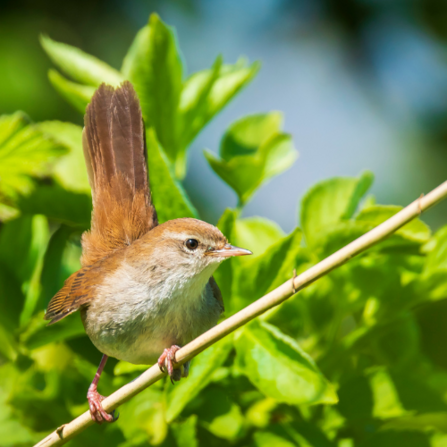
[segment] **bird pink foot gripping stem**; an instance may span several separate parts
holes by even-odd
[[[83,136],[84,154],[92,192],[93,206],[91,229],[82,235],[82,268],[69,277],[62,288],[50,301],[45,317],[51,325],[79,309],[86,332],[93,343],[104,355],[87,395],[92,419],[99,423],[114,421],[114,417],[103,410],[101,403],[103,397],[97,392],[97,385],[108,356],[136,364],[157,364],[175,381],[188,375],[189,364],[176,368],[175,351],[215,325],[224,308],[221,293],[212,275],[220,263],[229,257],[249,255],[250,251],[230,245],[224,235],[214,226],[199,220],[190,218],[175,219],[159,225],[156,211],[152,203],[147,168],[144,128],[139,101],[131,84],[125,81],[118,89],[102,84],[94,94],[85,114]]]

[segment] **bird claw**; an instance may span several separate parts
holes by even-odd
[[[119,413],[115,418],[115,411],[109,414],[104,410],[101,402],[106,398],[99,394],[95,387],[91,387],[87,394],[87,400],[88,400],[91,417],[94,422],[101,424],[104,422],[115,422],[119,417]]]
[[[175,344],[169,348],[165,349],[163,353],[158,360],[158,365],[160,369],[163,373],[167,372],[170,378],[171,382],[178,381],[183,377],[187,377],[189,373],[189,362],[187,362],[179,368],[175,368],[176,364],[175,353],[181,348]]]

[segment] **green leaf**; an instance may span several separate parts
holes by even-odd
[[[232,158],[242,155],[252,155],[256,153],[259,147],[268,142],[274,136],[280,133],[283,123],[283,115],[279,112],[272,112],[268,114],[253,115],[242,119],[232,124],[225,134],[221,142],[220,153],[222,160],[229,162]]]
[[[220,149],[220,159],[210,152],[206,150],[205,155],[213,170],[230,186],[234,189],[239,198],[239,206],[244,205],[261,184],[289,168],[297,158],[297,153],[293,145],[291,136],[280,132],[282,117],[277,111],[269,114],[250,116],[242,119],[232,125],[223,138]]]
[[[325,232],[329,231],[334,225],[347,218],[351,217],[353,213],[358,206],[359,202],[370,186],[373,178],[370,172],[366,172],[358,178],[334,178],[319,183],[309,190],[302,200],[301,207],[301,224],[308,246],[312,247],[316,245],[319,238],[324,237]]]
[[[81,113],[83,114],[95,91],[95,87],[87,86],[69,81],[55,70],[50,69],[48,75],[50,81],[56,91]]]
[[[423,271],[417,281],[416,286],[419,293],[422,299],[441,300],[447,298],[447,225],[437,231],[427,244],[422,248],[427,255]]]
[[[47,219],[41,215],[35,215],[33,216],[22,216],[16,219],[10,221],[4,225],[0,234],[0,264],[3,264],[3,268],[8,274],[12,275],[17,283],[21,285],[21,290],[25,297],[24,302],[22,299],[22,294],[16,297],[12,296],[7,299],[12,303],[7,307],[15,313],[20,311],[21,315],[20,321],[22,323],[28,319],[33,312],[40,290],[39,280],[43,257],[49,237],[49,232]],[[6,284],[11,284],[12,288],[14,286],[10,281],[6,280]],[[15,319],[10,314],[11,320]]]
[[[18,354],[18,344],[14,338],[11,332],[5,328],[0,324],[0,359],[5,359],[11,361],[16,361]]]
[[[231,258],[220,264],[214,275],[213,275],[219,287],[222,294],[226,309],[230,307],[233,279],[233,267],[236,260]],[[235,232],[235,225],[237,217],[237,211],[227,208],[219,220],[217,226],[230,242],[236,237]]]
[[[199,394],[201,390],[205,388],[211,380],[212,372],[217,368],[224,363],[232,347],[232,337],[228,336],[210,347],[192,361],[189,378],[180,382],[174,387],[167,383],[166,392],[166,421],[171,422],[180,414],[187,404]]]
[[[128,445],[137,445],[146,444],[158,445],[165,439],[168,432],[168,427],[165,420],[164,408],[162,400],[162,392],[156,389],[148,388],[130,400],[120,407],[120,416],[116,424],[121,430],[128,441],[130,441]]]
[[[0,117],[0,147],[4,145],[11,138],[21,130],[25,128],[30,122],[29,118],[25,114],[21,112],[17,112],[11,115],[4,115]]]
[[[52,121],[47,121],[39,124],[38,127],[46,134],[50,136],[57,142],[67,148],[69,152],[58,159],[53,169],[53,176],[58,182],[62,186],[70,191],[90,193],[90,187],[85,162],[82,145],[82,127],[68,122]]]
[[[245,248],[250,249],[253,253],[252,258],[262,255],[269,248],[280,240],[285,237],[285,233],[278,224],[265,218],[256,216],[237,220],[235,229],[236,239],[231,239],[233,244]]]
[[[182,86],[182,65],[175,37],[174,30],[163,23],[157,14],[151,14],[148,25],[139,31],[127,55],[123,65],[123,73],[134,85],[140,99],[143,116],[147,126],[155,129],[157,137],[172,163],[176,160],[179,148],[178,141],[178,108]]]
[[[70,226],[75,226],[81,229],[88,229],[90,226],[90,222],[92,206],[91,196],[86,194],[69,191],[56,184],[51,186],[45,185],[40,185],[30,194],[20,197],[17,202],[17,206],[23,213],[32,214],[42,214],[60,223],[64,223]]]
[[[50,172],[51,165],[57,158],[65,153],[66,149],[48,137],[34,125],[30,125],[26,116],[19,112],[9,116],[5,115],[0,117],[0,198],[16,199],[19,193],[26,193],[32,190],[33,185],[32,178],[44,176]]]
[[[224,65],[221,70],[218,78],[211,89],[208,100],[207,115],[207,122],[226,105],[237,93],[251,81],[260,69],[260,62],[255,62],[247,66],[247,62],[244,58],[240,58],[235,65]]]
[[[63,263],[63,257],[68,239],[74,230],[66,225],[61,225],[52,235],[47,247],[44,257],[42,270],[40,279],[41,285],[41,293],[39,301],[35,308],[38,310],[43,310],[47,305],[50,300],[58,291],[63,285],[64,281],[68,277],[64,274]]]
[[[21,283],[16,278],[13,271],[9,270],[3,263],[0,263],[0,289],[1,293],[0,308],[0,323],[8,332],[12,333],[19,326],[20,320],[20,316],[25,300],[25,296],[21,288]]]
[[[197,438],[197,415],[192,415],[187,419],[181,422],[174,423],[169,426],[172,431],[178,447],[197,447],[199,446]]]
[[[428,253],[427,258],[425,263],[424,274],[428,274],[434,272],[438,270],[447,270],[447,226],[444,226],[436,232],[431,240],[427,244],[424,248],[424,251]]]
[[[332,404],[337,403],[337,396],[333,387],[324,377],[313,361],[299,346],[293,339],[285,335],[277,328],[264,322],[255,321],[246,326],[237,333],[235,340],[235,345],[237,356],[237,366],[259,390],[267,396],[289,404],[304,404],[309,405],[321,403]]]
[[[261,432],[254,432],[254,445],[257,447],[269,447],[273,446],[278,447],[293,447],[297,445],[284,438],[272,432],[266,431]]]
[[[174,174],[171,169],[169,161],[157,139],[154,131],[150,128],[147,132],[147,147],[150,185],[154,204],[160,223],[173,219],[183,217],[192,217],[197,218],[198,214],[189,199],[181,184],[175,178]]]
[[[213,387],[207,389],[207,393],[203,396],[204,401],[200,408],[196,410],[198,416],[201,424],[211,433],[215,436],[230,441],[234,441],[238,436],[241,430],[244,420],[240,407],[229,397],[227,392],[221,388]]]
[[[324,258],[335,252],[387,220],[403,208],[399,206],[387,205],[374,205],[363,208],[354,220],[345,220],[334,223],[331,228],[327,228],[322,231],[318,241],[319,247],[316,247],[316,253],[320,254],[320,258]],[[417,253],[421,245],[429,240],[431,233],[429,227],[419,219],[415,219],[402,227],[383,241],[370,248],[375,251],[389,249],[396,251],[401,250],[412,250]]]
[[[180,147],[186,148],[205,125],[210,118],[208,110],[209,106],[208,99],[212,88],[219,76],[222,65],[222,57],[218,56],[211,69],[204,70],[193,74],[185,81],[181,94],[179,106],[179,113],[181,121],[181,140]]]
[[[302,251],[301,245],[302,233],[300,229],[296,228],[291,234],[283,238],[270,247],[264,254],[253,259],[249,259],[243,264],[241,263],[235,273],[235,283],[232,288],[231,307],[232,312],[237,311],[241,309],[280,285],[292,277]]]
[[[348,205],[342,218],[345,219],[351,219],[359,206],[360,202],[368,191],[372,185],[374,181],[374,175],[369,171],[364,171],[361,175],[352,194],[351,199]]]
[[[186,148],[205,125],[245,86],[251,81],[256,74],[259,68],[259,64],[255,63],[248,67],[244,59],[233,65],[222,65],[222,58],[220,55],[216,60],[211,69],[204,70],[193,74],[185,81],[181,95],[179,108],[182,124],[181,146]]]
[[[4,265],[8,267],[16,279],[21,283],[29,281],[32,275],[39,257],[42,245],[42,241],[39,235],[41,216],[22,216],[3,225],[0,234],[0,260]]]
[[[39,215],[34,215],[32,219],[32,232],[33,238],[31,244],[31,248],[35,256],[35,261],[33,270],[29,280],[22,283],[22,288],[26,294],[26,298],[20,318],[21,325],[24,325],[30,318],[34,312],[38,301],[41,289],[40,279],[43,263],[43,259],[49,238],[49,229],[48,222],[45,216]]]
[[[372,411],[372,416],[379,419],[386,419],[399,417],[404,415],[407,413],[400,400],[398,392],[390,375],[384,368],[380,368],[370,374],[368,378],[373,397],[374,405]]]
[[[105,63],[75,47],[62,43],[54,41],[47,36],[41,36],[40,41],[43,48],[52,61],[66,74],[82,84],[98,87],[103,82],[116,86],[120,84],[124,79],[120,73]]]
[[[43,311],[34,316],[26,332],[21,335],[21,343],[28,349],[33,350],[55,342],[59,342],[85,336],[85,330],[79,314],[73,314],[62,320],[55,325],[49,326],[43,318]]]
[[[362,209],[356,218],[357,221],[364,222],[368,222],[373,228],[384,222],[403,209],[401,206],[385,205],[374,205],[363,209]],[[418,219],[414,219],[395,232],[394,235],[398,236],[406,241],[413,242],[420,244],[427,242],[431,235],[430,228],[425,223]]]

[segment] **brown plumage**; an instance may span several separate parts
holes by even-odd
[[[139,102],[132,85],[128,82],[124,82],[121,87],[115,90],[110,86],[103,84],[98,88],[86,110],[83,138],[84,151],[93,197],[92,229],[82,235],[83,255],[81,261],[83,266],[92,264],[116,250],[130,244],[152,229],[158,223],[155,209],[152,204],[146,165],[146,153],[143,122]]]

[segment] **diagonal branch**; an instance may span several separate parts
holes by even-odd
[[[200,336],[176,352],[176,361],[181,364],[191,359],[211,345],[268,310],[288,299],[297,292],[365,250],[386,238],[404,225],[447,197],[447,181],[446,181],[426,195],[422,196],[395,215],[375,228],[322,261],[298,276],[289,280],[277,288]],[[153,365],[134,381],[124,386],[105,399],[102,403],[105,410],[110,412],[166,375],[159,370],[158,365]],[[94,423],[88,411],[77,418],[59,428],[38,443],[35,447],[46,447],[62,445]]]

